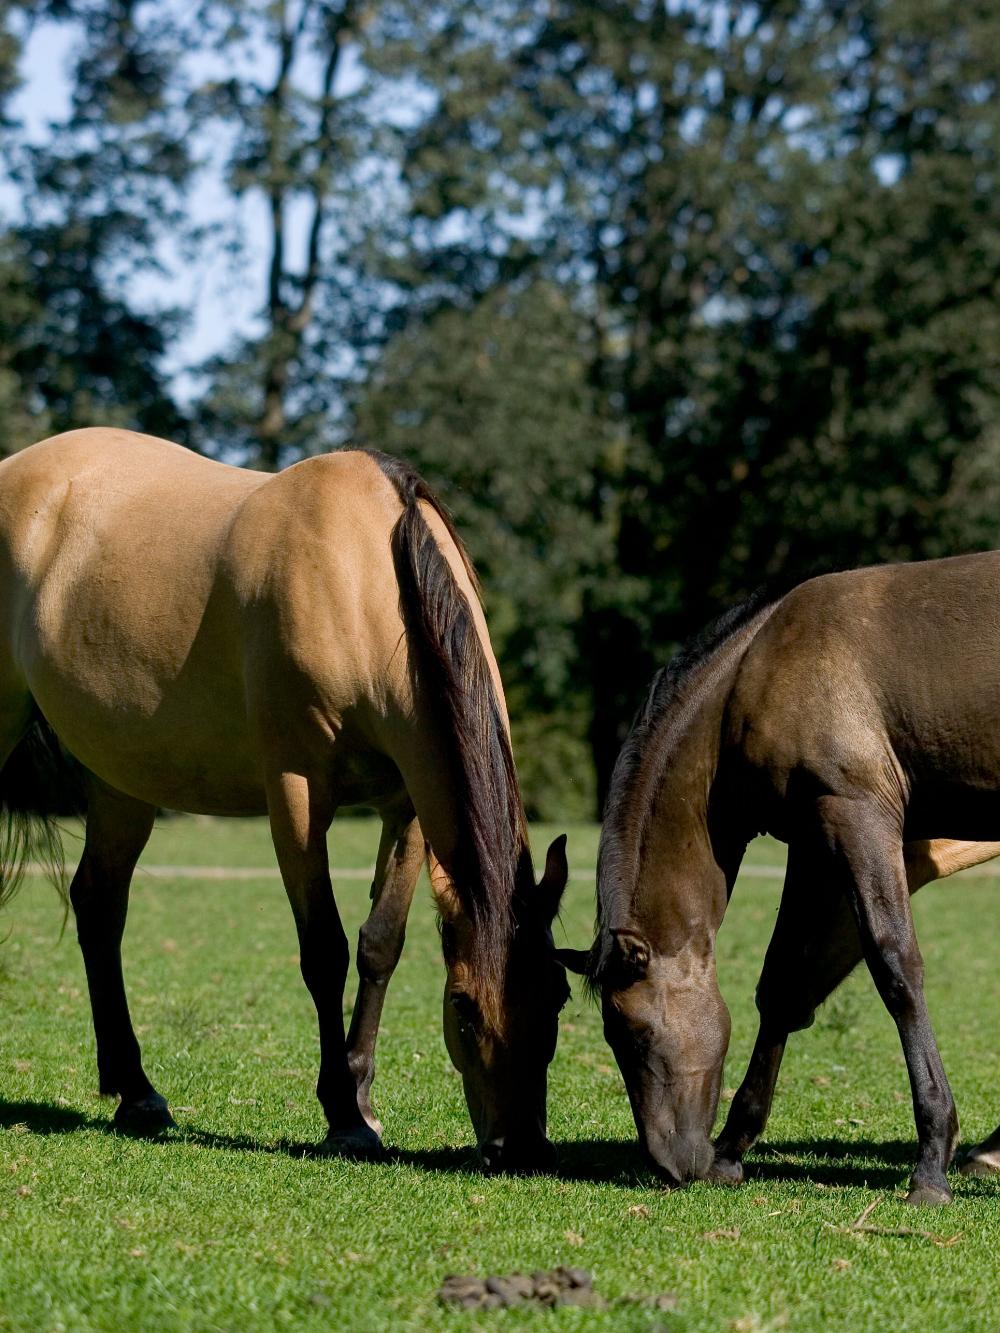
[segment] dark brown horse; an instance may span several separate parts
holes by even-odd
[[[992,611],[1000,592],[1000,553],[848,572],[811,580],[776,601],[755,600],[720,620],[658,675],[614,771],[599,857],[598,934],[586,965],[602,1000],[605,1031],[625,1078],[641,1142],[668,1179],[742,1179],[741,1156],[764,1128],[787,1034],[810,1024],[815,1009],[863,956],[899,1032],[911,1085],[920,1148],[908,1195],[911,1203],[949,1201],[946,1173],[957,1142],[958,1119],[925,1004],[922,967],[908,895],[927,880],[998,854],[999,844],[949,842],[1000,836],[1000,624]],[[757,992],[761,1029],[750,1067],[715,1151],[710,1140],[731,1024],[716,981],[715,940],[747,843],[762,831],[788,842],[788,865],[781,907]],[[1000,1134],[973,1151],[967,1170],[1000,1170]]]
[[[384,455],[348,451],[307,460],[274,477],[215,463],[163,441],[112,429],[73,432],[34,446],[0,464],[0,783],[9,812],[0,899],[11,893],[51,794],[67,752],[76,760],[87,817],[85,848],[70,890],[92,1001],[101,1092],[118,1096],[117,1123],[148,1131],[172,1124],[166,1102],[146,1077],[127,1006],[119,955],[131,877],[159,807],[234,816],[266,814],[299,934],[302,973],[318,1012],[320,1044],[319,1098],[329,1123],[326,1150],[368,1155],[382,1148],[369,1099],[376,1036],[386,988],[402,947],[406,916],[427,843],[447,965],[445,1033],[488,1166],[540,1166],[550,1157],[545,1130],[546,1073],[567,988],[549,930],[567,874],[562,841],[552,846],[542,884],[534,882],[500,682],[467,555],[438,501],[414,472]],[[350,953],[330,884],[326,834],[339,804],[370,803],[383,817],[371,912],[359,939],[360,990],[348,1035],[341,1010]]]

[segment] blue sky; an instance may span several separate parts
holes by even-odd
[[[226,258],[219,246],[209,247],[197,263],[166,247],[159,257],[166,272],[146,274],[131,298],[148,307],[179,306],[192,312],[184,332],[172,348],[167,367],[182,396],[197,386],[190,369],[224,349],[239,335],[253,332],[265,289],[268,225],[262,199],[251,191],[237,203],[219,180],[223,145],[200,144],[198,150],[208,163],[197,175],[190,196],[190,211],[196,223],[236,222],[244,246],[238,259]],[[13,117],[23,123],[34,140],[45,140],[69,109],[69,70],[78,33],[70,24],[36,23],[25,46],[21,67],[23,84],[9,107]],[[18,206],[18,195],[0,173],[0,212],[15,213]],[[304,245],[303,219],[291,216],[288,227],[291,253]],[[359,82],[358,60],[347,58],[339,91],[349,90]],[[270,51],[252,53],[266,63],[274,59]],[[170,5],[184,0],[164,0]],[[259,77],[267,78],[266,66]]]

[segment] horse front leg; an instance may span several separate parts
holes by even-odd
[[[807,847],[794,844],[789,847],[788,865],[779,911],[755,995],[761,1022],[748,1069],[731,1105],[724,1127],[717,1140],[712,1177],[724,1183],[737,1184],[743,1180],[743,1158],[766,1128],[788,1035],[811,1025],[817,1008],[862,957],[856,926],[846,897],[832,884],[819,859]]]
[[[864,957],[883,1002],[897,1026],[909,1077],[919,1146],[918,1159],[911,1178],[908,1202],[915,1204],[944,1204],[953,1198],[946,1175],[958,1138],[957,1112],[928,1013],[923,984],[923,964],[913,924],[901,845],[897,830],[881,809],[865,799],[828,796],[817,801],[817,813],[837,872],[849,896],[857,924]]]
[[[724,1128],[717,1141],[716,1177],[728,1183],[738,1183],[743,1177],[742,1157],[765,1131],[788,1035],[812,1024],[816,1010],[863,959],[861,941],[849,899],[844,893],[818,881],[823,866],[811,861],[807,849],[792,848],[789,853],[789,868],[779,914],[758,985],[756,998],[761,1017],[757,1038],[746,1075],[732,1103]],[[1000,854],[1000,844],[938,840],[905,843],[903,851],[908,893],[912,895],[925,884],[979,864]]]
[[[94,780],[89,783],[85,847],[70,890],[91,1002],[96,1041],[100,1093],[121,1098],[114,1119],[118,1127],[132,1133],[155,1133],[174,1125],[166,1100],[154,1089],[142,1066],[140,1049],[130,1018],[122,973],[121,944],[126,921],[131,877],[154,824],[155,808],[113,791]]]
[[[326,1154],[370,1158],[383,1155],[380,1137],[366,1122],[359,1109],[355,1081],[348,1062],[343,1013],[343,998],[349,962],[348,942],[332,891],[325,838],[337,804],[325,787],[298,774],[283,772],[267,782],[267,797],[272,836],[282,877],[297,928],[302,976],[315,1004],[319,1028],[320,1060],[317,1095],[328,1122],[328,1132],[321,1149]]]
[[[424,839],[410,803],[407,798],[404,803],[383,812],[383,825],[371,894],[372,906],[368,917],[359,934],[357,957],[359,987],[347,1039],[348,1061],[356,1083],[358,1109],[366,1122],[379,1136],[382,1128],[372,1109],[370,1097],[374,1074],[374,1054],[387,988],[402,952],[407,919],[417,879],[425,857]]]

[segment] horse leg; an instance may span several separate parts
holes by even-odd
[[[174,1124],[165,1099],[157,1093],[143,1070],[140,1049],[130,1018],[122,972],[121,945],[126,919],[132,873],[152,830],[156,808],[121,794],[94,781],[89,781],[85,847],[69,891],[88,983],[96,1041],[100,1093],[121,1097],[114,1119],[116,1126],[134,1133],[155,1133]]]
[[[939,842],[918,844],[921,849],[927,849],[923,854],[938,866],[937,878],[942,876],[942,865],[948,868],[944,873],[951,873],[953,869],[962,869],[978,864],[1000,854],[1000,843]],[[987,1176],[1000,1172],[1000,1126],[996,1131],[980,1144],[969,1151],[959,1169],[964,1174],[974,1176]],[[908,856],[907,864],[909,873],[910,860]]]
[[[284,772],[267,780],[267,797],[272,836],[285,888],[294,915],[299,941],[302,976],[315,1004],[319,1028],[320,1060],[317,1095],[330,1127],[322,1148],[325,1153],[362,1157],[382,1155],[381,1140],[360,1113],[355,1081],[348,1062],[343,1015],[343,997],[349,962],[348,942],[334,898],[330,879],[326,835],[336,807],[332,794],[300,774]]]
[[[832,856],[831,862],[850,899],[858,927],[864,957],[883,1002],[897,1026],[908,1071],[919,1143],[918,1159],[911,1178],[908,1201],[915,1204],[944,1204],[953,1198],[945,1176],[959,1136],[957,1112],[930,1021],[923,986],[923,964],[913,924],[899,832],[880,810],[858,799],[830,796],[819,799],[816,810]]]
[[[371,1107],[370,1092],[374,1076],[374,1052],[388,984],[401,955],[407,918],[419,872],[425,856],[423,835],[408,799],[404,805],[383,813],[383,825],[371,895],[373,901],[370,913],[359,934],[357,961],[360,982],[347,1039],[349,1065],[356,1082],[358,1107],[365,1121],[377,1134],[381,1134],[381,1126]]]
[[[747,1072],[734,1098],[723,1129],[716,1142],[716,1156],[711,1176],[724,1183],[737,1184],[743,1180],[743,1157],[764,1131],[769,1115],[788,1035],[812,1025],[817,1007],[862,958],[856,925],[847,900],[822,872],[822,866],[806,847],[794,844],[789,849],[788,865],[779,911],[755,995],[761,1021]]]
[[[717,1141],[715,1177],[727,1183],[738,1183],[743,1177],[742,1158],[761,1135],[767,1122],[788,1034],[811,1026],[816,1010],[863,959],[862,945],[848,897],[821,883],[819,897],[811,890],[809,860],[805,849],[791,848],[782,902],[755,996],[762,1019],[747,1072],[733,1102],[724,1128]],[[926,884],[1000,855],[1000,844],[937,840],[905,843],[904,860],[909,895]],[[813,860],[812,875],[821,875],[820,867]]]

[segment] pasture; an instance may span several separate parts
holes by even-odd
[[[1000,1306],[1000,1184],[954,1177],[956,1204],[942,1211],[906,1209],[901,1202],[915,1137],[905,1073],[894,1028],[864,974],[853,977],[807,1032],[792,1039],[765,1143],[750,1157],[747,1184],[735,1192],[703,1184],[665,1194],[639,1164],[629,1107],[595,1010],[575,981],[550,1075],[549,1126],[561,1155],[558,1175],[542,1179],[485,1178],[476,1168],[462,1088],[447,1059],[440,1033],[442,967],[429,892],[419,890],[402,961],[391,986],[379,1048],[375,1100],[394,1159],[383,1166],[311,1159],[303,1151],[325,1131],[314,1093],[317,1046],[313,1008],[300,977],[291,916],[278,880],[152,877],[139,867],[125,942],[126,980],[149,1074],[172,1104],[180,1129],[159,1142],[133,1140],[108,1132],[112,1107],[97,1097],[89,1006],[72,926],[59,938],[59,909],[49,886],[31,878],[5,915],[0,997],[0,1328],[23,1330],[459,1329],[464,1327],[669,1330],[997,1329]],[[994,1129],[1000,1115],[1000,962],[994,922],[1000,881],[974,874],[921,892],[914,908],[926,962],[929,1003],[969,1144]],[[735,1023],[726,1084],[739,1082],[754,1034],[753,990],[779,896],[778,878],[744,875],[719,939],[721,983]],[[562,1263],[588,1268],[609,1309],[459,1313],[439,1306],[435,1294],[445,1274],[529,1271]],[[265,824],[177,819],[158,825],[143,865],[272,866]],[[377,824],[338,819],[330,837],[335,866],[360,872],[335,884],[351,937],[365,915]],[[593,881],[571,880],[557,943],[585,944],[593,913]],[[570,864],[580,872],[595,865],[597,827],[570,829]],[[781,848],[757,842],[747,859],[760,868],[780,861]],[[630,1299],[668,1292],[678,1300],[669,1314]],[[850,1226],[875,1199],[867,1232]],[[557,830],[538,828],[536,853]]]

